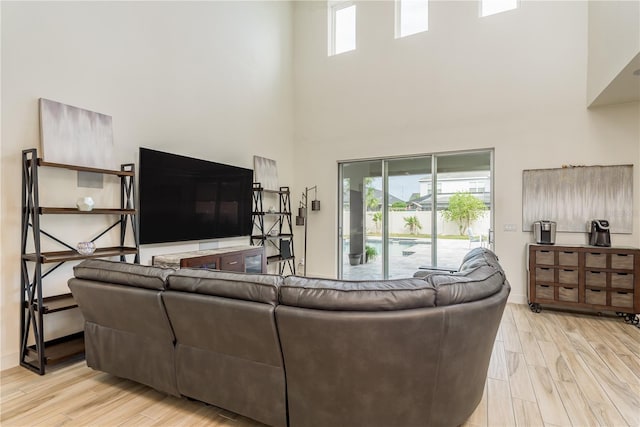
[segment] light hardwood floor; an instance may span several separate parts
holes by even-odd
[[[535,315],[525,305],[508,304],[495,344],[483,399],[465,426],[640,426],[640,329],[624,323],[621,319],[570,314],[547,310]],[[1,426],[72,425],[134,426],[159,425],[261,426],[261,424],[221,409],[185,399],[170,397],[144,386],[91,370],[81,360],[51,369],[47,375],[41,377],[23,368],[12,368],[1,373],[0,422]]]

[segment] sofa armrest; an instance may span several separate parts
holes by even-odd
[[[456,272],[459,270],[448,268],[443,268],[423,267],[419,267],[418,271],[414,273],[413,277],[418,278],[425,278],[431,275],[436,274],[451,274]]]

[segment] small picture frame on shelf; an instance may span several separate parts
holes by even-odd
[[[291,243],[290,239],[280,239],[280,255],[282,259],[286,259],[291,258],[291,252],[290,243]]]

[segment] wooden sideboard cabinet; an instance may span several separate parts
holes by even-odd
[[[596,311],[613,311],[624,317],[627,322],[638,324],[638,318],[635,314],[640,313],[640,249],[620,247],[600,247],[572,245],[547,245],[529,244],[528,249],[528,295],[529,305],[532,311],[539,312],[542,306],[558,306]]]
[[[152,262],[154,266],[168,267],[173,268],[202,268],[251,273],[266,273],[266,257],[264,251],[264,247],[252,246],[243,246],[241,247],[234,247],[178,253],[154,256]]]

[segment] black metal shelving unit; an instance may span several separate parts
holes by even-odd
[[[279,190],[272,190],[264,189],[260,183],[253,183],[253,208],[252,212],[253,228],[251,239],[251,245],[263,245],[267,254],[267,264],[277,264],[277,270],[279,274],[296,274],[291,203],[289,187],[279,187]],[[272,194],[278,196],[278,211],[273,212],[265,211],[264,206],[264,194]],[[264,221],[270,217],[273,221]],[[284,246],[288,244],[288,252]]]
[[[121,261],[125,261],[127,255],[133,255],[133,261],[139,264],[139,247],[137,217],[135,206],[135,164],[123,164],[119,171],[47,162],[37,157],[37,149],[22,150],[22,216],[21,239],[21,304],[20,335],[20,365],[43,375],[47,364],[55,363],[84,352],[83,332],[79,332],[51,340],[46,340],[44,330],[44,317],[48,314],[76,308],[77,304],[70,293],[43,297],[43,279],[66,262],[86,259],[119,256]],[[47,167],[117,176],[120,180],[121,194],[120,208],[99,208],[88,211],[80,211],[76,208],[40,206],[38,168]],[[119,229],[120,245],[111,247],[99,247],[90,255],[80,255],[73,246],[40,227],[40,215],[68,215],[113,215],[119,218],[90,241],[95,242],[113,229]],[[48,238],[66,249],[64,250],[42,252],[42,238]],[[130,223],[133,246],[125,246],[127,228]],[[33,252],[27,252],[30,243],[33,247]],[[43,271],[45,264],[50,267]]]

